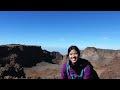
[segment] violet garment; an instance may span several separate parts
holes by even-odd
[[[75,66],[72,65],[70,60],[66,62],[63,64],[60,74],[61,74],[60,77],[61,75],[61,79],[72,79],[72,76],[69,74],[68,74],[66,70],[67,66],[67,64],[66,66],[67,62],[69,62],[70,67],[69,72],[69,73],[76,74],[74,75],[79,76],[80,75],[83,68],[83,67],[80,66],[84,65],[84,69],[85,67],[83,74],[82,79],[91,79],[92,77],[93,66],[89,63],[91,62],[86,61],[88,60],[82,59],[80,58]]]

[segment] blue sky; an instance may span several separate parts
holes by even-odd
[[[120,49],[120,41],[119,43],[120,37],[120,11],[0,11],[0,43],[1,45],[6,44],[17,44],[36,45],[40,46],[44,49],[51,50],[49,51],[54,51],[58,50],[60,52],[64,54],[67,53],[67,48],[72,45],[76,45],[77,46],[81,49],[83,49],[87,47],[93,47],[107,49],[116,49],[114,50]]]

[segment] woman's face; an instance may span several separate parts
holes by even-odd
[[[75,64],[79,58],[79,55],[77,51],[73,49],[73,51],[72,49],[69,53],[69,59],[71,60],[72,64]]]

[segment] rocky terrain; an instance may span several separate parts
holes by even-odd
[[[26,74],[26,73],[24,69],[27,68],[31,68],[35,66],[39,63],[43,62],[50,63],[47,65],[51,64],[56,65],[54,64],[59,64],[60,61],[58,60],[62,60],[63,56],[58,52],[52,51],[54,52],[50,52],[46,50],[42,50],[41,46],[33,46],[27,45],[13,44],[9,44],[7,45],[1,45],[0,48],[0,77],[3,78],[7,77],[8,78],[14,77],[15,78],[19,78],[24,77],[25,79],[25,75],[27,77],[30,75]],[[22,72],[24,74],[19,74]],[[16,76],[19,75],[21,76]],[[37,68],[36,70],[38,70]],[[41,65],[40,66],[41,68]]]
[[[7,45],[1,45],[0,48],[0,78],[3,79],[17,79],[21,78],[30,79],[60,79],[60,70],[64,62],[67,61],[67,56],[63,56],[63,55],[56,51],[50,52],[46,50],[43,50],[41,46],[19,45],[21,44],[11,44]],[[120,50],[101,49],[93,47],[88,47],[81,51],[81,58],[84,58],[91,62],[94,67],[94,68],[98,74],[98,76],[102,79],[120,79],[120,74],[119,70],[120,66]]]
[[[87,47],[83,52],[82,50],[82,54],[81,57],[86,59],[90,61],[94,67],[98,74],[101,79],[120,79],[120,74],[119,70],[120,66],[120,50],[115,50],[105,49],[101,49],[93,47]]]

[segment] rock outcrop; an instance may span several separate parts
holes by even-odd
[[[8,45],[1,45],[0,48],[0,64],[4,66],[5,66],[6,63],[10,63],[10,57],[13,55],[17,55],[13,58],[16,58],[16,63],[17,63],[23,66],[24,67],[30,67],[34,66],[38,63],[42,61],[44,61],[52,63],[59,63],[59,60],[62,60],[62,55],[58,52],[50,52],[46,50],[42,50],[41,46],[34,46],[26,45],[14,44],[10,44]]]
[[[90,61],[94,66],[101,66],[99,67],[105,66],[109,64],[113,61],[114,61],[115,58],[119,58],[120,56],[120,50],[115,50],[105,49],[101,49],[93,47],[89,47],[85,48],[85,49],[82,53],[81,57],[86,59]]]
[[[20,64],[16,63],[16,58],[17,60],[16,55],[17,54],[12,54],[9,58],[9,62],[8,62],[5,64],[0,64],[0,79],[7,79],[20,78],[25,78],[25,73],[23,68]]]

